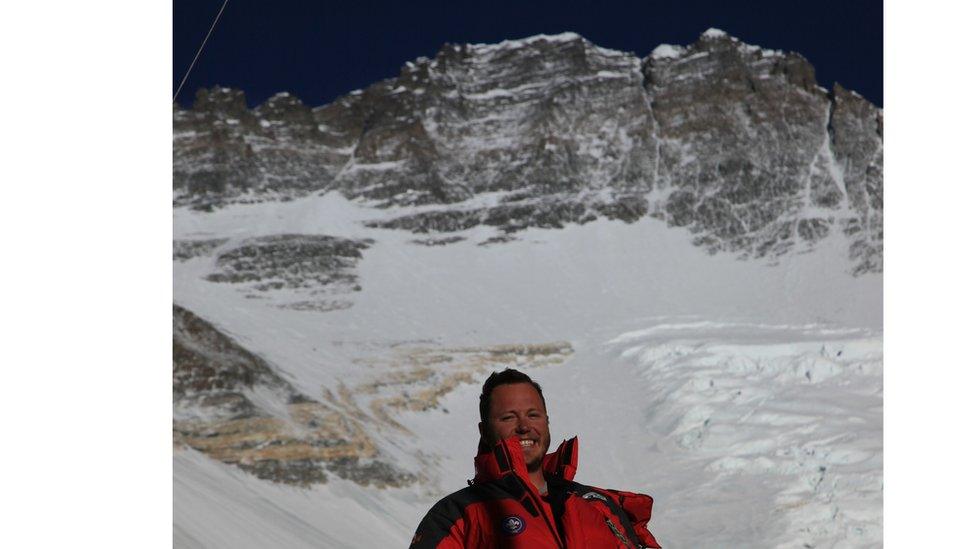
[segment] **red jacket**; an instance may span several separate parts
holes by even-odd
[[[577,437],[564,441],[557,450],[544,458],[543,468],[549,492],[544,499],[530,480],[517,437],[511,437],[490,449],[482,445],[475,460],[476,476],[469,486],[444,498],[433,506],[419,525],[410,547],[414,549],[519,548],[597,549],[604,548],[660,548],[646,526],[650,518],[653,499],[647,495],[585,486],[573,481],[578,461]]]

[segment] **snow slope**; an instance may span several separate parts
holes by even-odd
[[[178,207],[174,213],[175,240],[227,239],[212,254],[174,263],[174,299],[268,361],[298,389],[316,399],[328,388],[382,379],[395,347],[418,344],[441,349],[566,341],[573,347],[566,362],[531,369],[547,394],[554,442],[578,434],[581,440],[579,481],[649,493],[657,500],[650,528],[667,547],[724,547],[879,546],[881,542],[882,287],[880,275],[849,276],[846,242],[826,240],[813,251],[780,256],[777,264],[739,260],[728,254],[709,255],[691,244],[691,234],[648,217],[631,224],[605,220],[553,230],[529,229],[512,242],[479,246],[495,232],[483,226],[459,233],[466,240],[443,246],[419,246],[413,233],[363,227],[362,221],[407,215],[418,208],[375,209],[331,193],[282,203],[236,204],[208,214]],[[301,488],[271,484],[186,447],[174,450],[174,538],[176,547],[319,547],[406,546],[419,519],[440,496],[465,485],[477,441],[477,396],[481,377],[452,389],[430,411],[403,411],[395,419],[405,430],[378,428],[372,433],[383,453],[424,480],[402,489],[367,488],[332,476],[327,484]],[[308,289],[283,289],[248,298],[239,285],[209,282],[203,277],[214,270],[215,255],[247,238],[278,234],[310,234],[374,240],[356,267],[361,291],[343,295],[351,307],[324,312],[278,307],[308,297]]]

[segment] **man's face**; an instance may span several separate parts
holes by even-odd
[[[491,393],[490,408],[488,412],[487,423],[479,425],[483,437],[492,445],[501,440],[516,436],[520,439],[524,458],[529,471],[539,470],[550,443],[548,417],[541,397],[537,390],[529,383],[516,383],[497,386]]]

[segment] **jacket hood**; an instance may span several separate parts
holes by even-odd
[[[528,482],[528,473],[518,436],[513,436],[490,447],[482,441],[479,445],[478,452],[474,460],[476,475],[473,483],[479,483],[499,479],[510,473],[514,473]],[[546,455],[543,459],[543,472],[546,477],[555,477],[569,481],[573,479],[577,470],[578,456],[578,436],[562,442],[555,451]]]

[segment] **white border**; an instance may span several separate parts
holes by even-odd
[[[974,471],[970,440],[973,434],[974,370],[973,348],[974,274],[973,266],[974,176],[970,163],[976,154],[972,134],[976,120],[973,115],[973,9],[960,2],[891,2],[885,5],[885,351],[885,544],[890,547],[961,547],[969,544]]]
[[[114,2],[19,2],[3,7],[0,51],[4,52],[4,83],[0,90],[4,114],[3,194],[0,232],[3,236],[4,341],[2,415],[3,419],[4,523],[0,536],[4,547],[172,547],[171,322],[171,66],[172,6],[167,2]]]

